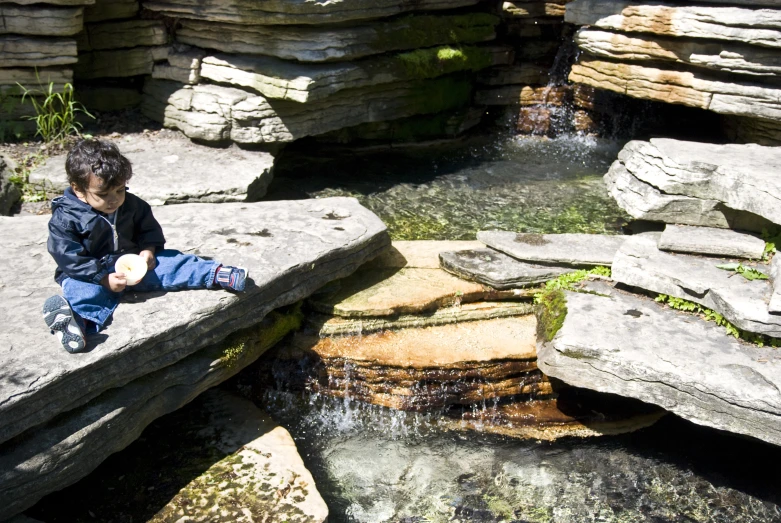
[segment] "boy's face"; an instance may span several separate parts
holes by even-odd
[[[73,191],[80,200],[88,204],[97,211],[110,214],[116,211],[125,202],[125,188],[124,184],[112,187],[104,187],[100,178],[90,174],[90,182],[86,192],[82,192],[75,184],[71,185]]]

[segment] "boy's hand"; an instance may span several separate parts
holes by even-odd
[[[111,273],[104,277],[101,283],[103,286],[114,292],[119,292],[124,291],[127,285],[126,276],[122,273],[118,273],[114,272],[116,273]]]
[[[147,268],[150,270],[154,269],[156,262],[154,252],[148,249],[144,249],[139,252],[139,256],[145,259],[147,264]]]

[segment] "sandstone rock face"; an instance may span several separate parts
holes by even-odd
[[[781,359],[775,349],[759,348],[734,339],[712,323],[662,307],[650,300],[613,291],[607,296],[566,292],[566,315],[560,329],[550,341],[538,343],[538,365],[543,372],[573,385],[635,398],[658,405],[698,424],[746,435],[777,445],[781,444],[781,381]]]
[[[292,1],[276,0],[260,5],[250,0],[230,0],[226,2],[218,0],[153,0],[144,2],[145,8],[178,18],[196,19],[248,25],[299,24],[320,24],[379,18],[417,10],[427,11],[431,10],[450,9],[476,4],[479,0],[423,0],[413,3],[404,2],[400,0],[385,0],[370,2],[363,0],[340,0],[324,4],[298,0]]]
[[[326,29],[310,27],[250,26],[183,20],[181,29],[177,30],[177,40],[185,44],[232,53],[258,54],[305,62],[344,61],[385,52],[414,49],[445,44],[471,44],[490,40],[495,37],[495,27],[499,20],[494,15],[478,13],[467,15],[425,15],[404,17],[384,22]]]
[[[0,34],[33,35],[60,36],[69,36],[74,35],[81,31],[83,26],[83,7],[73,7],[53,8],[33,6],[21,6],[2,4],[0,8],[0,19],[4,20],[0,30]]]
[[[16,166],[14,162],[4,156],[0,155],[0,215],[6,216],[9,215],[12,208],[21,198],[21,192],[15,184],[11,183],[10,178],[15,172]]]
[[[215,345],[228,335],[258,324],[272,310],[299,300],[333,279],[346,276],[389,244],[383,223],[350,198],[329,198],[319,200],[164,207],[154,211],[166,234],[169,246],[249,268],[251,281],[244,293],[237,295],[219,291],[201,290],[145,296],[127,294],[102,339],[93,340],[90,351],[79,355],[66,354],[40,323],[40,303],[60,288],[50,279],[55,266],[45,250],[46,217],[6,218],[15,222],[0,227],[5,247],[3,263],[25,258],[28,269],[24,276],[1,280],[3,314],[14,327],[0,331],[4,373],[0,380],[2,460],[0,483],[1,517],[11,517],[50,491],[56,490],[84,476],[109,454],[127,445],[149,421],[186,403],[199,392],[236,372],[254,359],[251,336],[240,337],[227,347]]]
[[[725,260],[679,254],[675,255],[658,250],[655,238],[641,235],[629,237],[618,252],[613,263],[613,278],[618,282],[659,293],[681,298],[701,304],[721,314],[738,328],[749,332],[763,334],[776,338],[781,337],[781,316],[768,313],[768,304],[773,291],[771,283],[767,280],[748,280],[732,272],[718,268]]]
[[[285,101],[275,101],[237,89],[210,85],[198,85],[190,89],[183,89],[180,84],[154,80],[145,84],[146,99],[142,108],[145,115],[167,126],[180,129],[189,137],[207,141],[221,141],[230,140],[244,144],[285,142],[367,122],[379,121],[421,114],[431,114],[462,106],[467,103],[471,93],[470,82],[450,77],[425,81],[387,84],[357,90],[343,90],[318,103],[303,104]]]
[[[200,76],[218,83],[250,88],[271,99],[283,99],[304,103],[323,99],[338,91],[403,81],[432,78],[463,70],[477,70],[499,64],[508,63],[512,53],[505,47],[487,47],[461,46],[457,49],[447,46],[404,53],[388,57],[372,58],[360,61],[329,64],[304,64],[276,59],[271,57],[220,55],[206,57],[201,67]]]
[[[567,6],[565,20],[576,25],[590,25],[605,29],[693,38],[738,41],[768,47],[781,47],[781,11],[770,9],[757,9],[698,5],[694,6],[683,6],[658,2],[646,4],[641,2],[600,0],[576,0]]]
[[[248,201],[256,201],[263,197],[272,178],[273,158],[267,153],[234,149],[210,149],[195,145],[182,137],[172,134],[165,136],[150,137],[140,136],[119,144],[123,154],[131,161],[133,168],[133,177],[129,183],[130,191],[153,205],[194,202],[213,203]],[[65,155],[50,158],[42,165],[29,174],[32,183],[44,183],[64,190],[68,185],[64,166]],[[229,177],[215,176],[214,171],[203,169],[207,165],[219,164],[230,173]]]
[[[696,254],[700,254],[736,258],[760,259],[764,254],[765,242],[755,236],[730,230],[711,228],[684,226],[667,225],[660,238],[658,245],[660,250]]]
[[[781,166],[781,152],[774,148],[755,145],[721,145],[680,141],[668,139],[653,139],[649,142],[635,141],[628,143],[620,153],[618,162],[636,179],[667,195],[680,195],[703,200],[708,208],[720,207],[754,214],[776,224],[781,223],[781,184],[775,174]],[[611,192],[621,205],[620,194],[612,190],[621,183],[609,181],[623,175],[619,172],[608,176]],[[711,225],[707,223],[682,223],[693,225]],[[623,188],[624,193],[632,192],[630,188]]]
[[[0,62],[4,68],[9,67],[42,67],[72,64],[77,61],[77,52],[75,40],[67,38],[58,38],[48,39],[27,37],[12,35],[0,36]]]
[[[475,249],[440,253],[441,267],[461,278],[482,283],[498,289],[516,288],[542,283],[571,270],[562,267],[538,265],[521,262],[512,257],[492,249]]]
[[[616,252],[624,241],[626,237],[616,236],[581,234],[556,234],[552,235],[538,234],[516,233],[501,231],[479,231],[476,238],[489,247],[519,260],[571,266],[579,266],[610,265]]]
[[[781,73],[781,54],[776,50],[756,46],[708,42],[651,36],[643,34],[629,36],[624,34],[592,29],[580,29],[574,39],[581,49],[596,57],[624,61],[669,61],[722,72],[755,75],[774,76]]]

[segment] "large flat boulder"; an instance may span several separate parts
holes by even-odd
[[[685,226],[672,225],[668,224],[662,233],[658,244],[659,250],[735,258],[761,259],[765,249],[765,242],[756,236],[731,230],[714,228]]]
[[[561,327],[550,340],[538,340],[538,365],[543,372],[572,385],[639,399],[662,407],[695,423],[753,437],[777,445],[781,444],[781,361],[777,349],[761,348],[737,340],[713,323],[660,306],[651,299],[602,290],[610,296],[565,292],[562,296],[566,310]]]
[[[305,64],[264,56],[234,55],[223,54],[204,57],[200,71],[201,77],[217,83],[249,88],[271,99],[284,99],[303,103],[323,99],[340,90],[411,80],[432,78],[459,71],[474,71],[501,64],[508,64],[513,57],[509,48],[498,46],[487,47],[465,46],[454,47],[440,46],[387,56],[356,61],[322,64]]]
[[[766,279],[749,280],[728,270],[721,269],[716,266],[732,260],[663,252],[657,248],[657,240],[652,236],[641,235],[629,237],[617,253],[612,268],[612,276],[617,282],[698,303],[721,314],[739,329],[781,338],[781,316],[768,313],[768,305],[772,292],[772,284]],[[760,270],[769,270],[759,265]]]
[[[195,202],[214,203],[258,200],[263,197],[272,178],[273,158],[270,154],[258,151],[248,151],[236,148],[216,149],[195,144],[181,135],[168,132],[154,136],[141,135],[125,139],[117,144],[133,166],[133,177],[129,182],[130,191],[154,205]],[[50,185],[54,188],[63,190],[68,185],[65,170],[65,154],[47,159],[45,163],[29,174],[30,182]]]
[[[250,25],[299,24],[323,24],[386,17],[417,10],[424,11],[450,9],[476,4],[480,0],[420,0],[412,3],[401,0],[339,0],[326,3],[315,3],[304,0],[279,0],[265,1],[261,4],[250,0],[152,0],[144,2],[144,8],[157,11],[172,17]]]
[[[186,88],[181,84],[159,80],[145,82],[145,99],[142,108],[145,115],[170,127],[180,129],[190,138],[213,142],[230,141],[245,144],[290,142],[303,137],[317,135],[365,123],[391,120],[421,114],[432,114],[462,107],[470,101],[472,87],[469,81],[460,77],[447,76],[430,80],[385,84],[358,89],[342,90],[322,100],[305,104],[283,100],[273,100],[238,89],[207,84]]]
[[[570,266],[579,266],[610,265],[617,250],[626,238],[622,236],[614,236],[590,234],[545,234],[517,233],[505,231],[479,231],[477,235],[477,239],[492,249],[502,252],[516,259],[531,262]]]
[[[567,5],[565,18],[567,22],[578,25],[589,25],[603,29],[705,39],[736,41],[767,47],[781,47],[781,9],[761,9],[699,5],[677,5],[673,3],[655,2],[600,0],[576,0]]]
[[[667,194],[680,195],[719,202],[730,209],[749,212],[762,217],[776,224],[781,224],[781,182],[776,174],[781,168],[781,151],[777,148],[761,146],[754,144],[714,144],[655,138],[648,141],[630,141],[619,154],[619,160],[633,176]]]
[[[394,51],[409,50],[446,44],[453,45],[478,43],[494,39],[499,17],[486,13],[406,16],[378,23],[367,23],[359,25],[328,27],[243,25],[181,20],[182,27],[177,30],[177,40],[185,44],[237,54],[257,54],[304,62],[344,61]]]
[[[38,38],[13,35],[0,36],[0,63],[5,67],[43,67],[72,64],[77,61],[77,55],[76,40],[69,38]]]
[[[569,77],[569,81],[620,93],[635,98],[683,105],[712,111],[721,114],[741,116],[778,122],[781,118],[781,90],[773,83],[760,83],[753,77],[747,80],[740,78],[731,81],[727,78],[713,77],[701,71],[654,67],[650,65],[614,62],[584,57],[572,67]]]
[[[0,5],[0,19],[4,20],[0,28],[0,34],[56,36],[70,36],[75,35],[83,29],[83,7],[43,7],[32,5],[16,5],[4,3]]]
[[[120,393],[122,385],[165,368],[236,331],[257,324],[270,310],[298,301],[331,280],[346,276],[390,244],[383,223],[350,197],[288,202],[209,204],[163,207],[154,211],[165,232],[170,247],[250,268],[251,281],[245,293],[233,294],[222,291],[200,290],[138,297],[128,293],[129,303],[122,303],[115,313],[113,324],[103,332],[103,341],[88,352],[76,355],[63,351],[42,324],[39,310],[45,298],[60,291],[53,279],[54,262],[44,250],[47,236],[46,217],[6,218],[0,231],[4,242],[3,263],[11,265],[24,258],[27,268],[23,275],[3,276],[0,294],[7,327],[0,331],[0,346],[3,371],[0,381],[0,441],[4,441],[73,408],[79,407],[113,387]]]
[[[440,260],[442,268],[460,278],[485,284],[498,289],[517,288],[529,286],[545,282],[573,269],[549,265],[542,265],[522,262],[501,252],[491,249],[474,249],[472,250],[448,251],[440,253]]]

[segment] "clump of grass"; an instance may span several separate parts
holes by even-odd
[[[36,89],[29,89],[17,83],[22,92],[22,103],[27,100],[33,105],[36,115],[26,117],[36,122],[36,136],[40,136],[43,141],[47,143],[63,140],[72,134],[81,135],[82,123],[77,121],[77,115],[81,113],[89,117],[94,118],[81,103],[74,99],[74,89],[72,84],[65,83],[61,92],[55,91],[53,82],[49,82],[48,86],[41,85]]]

